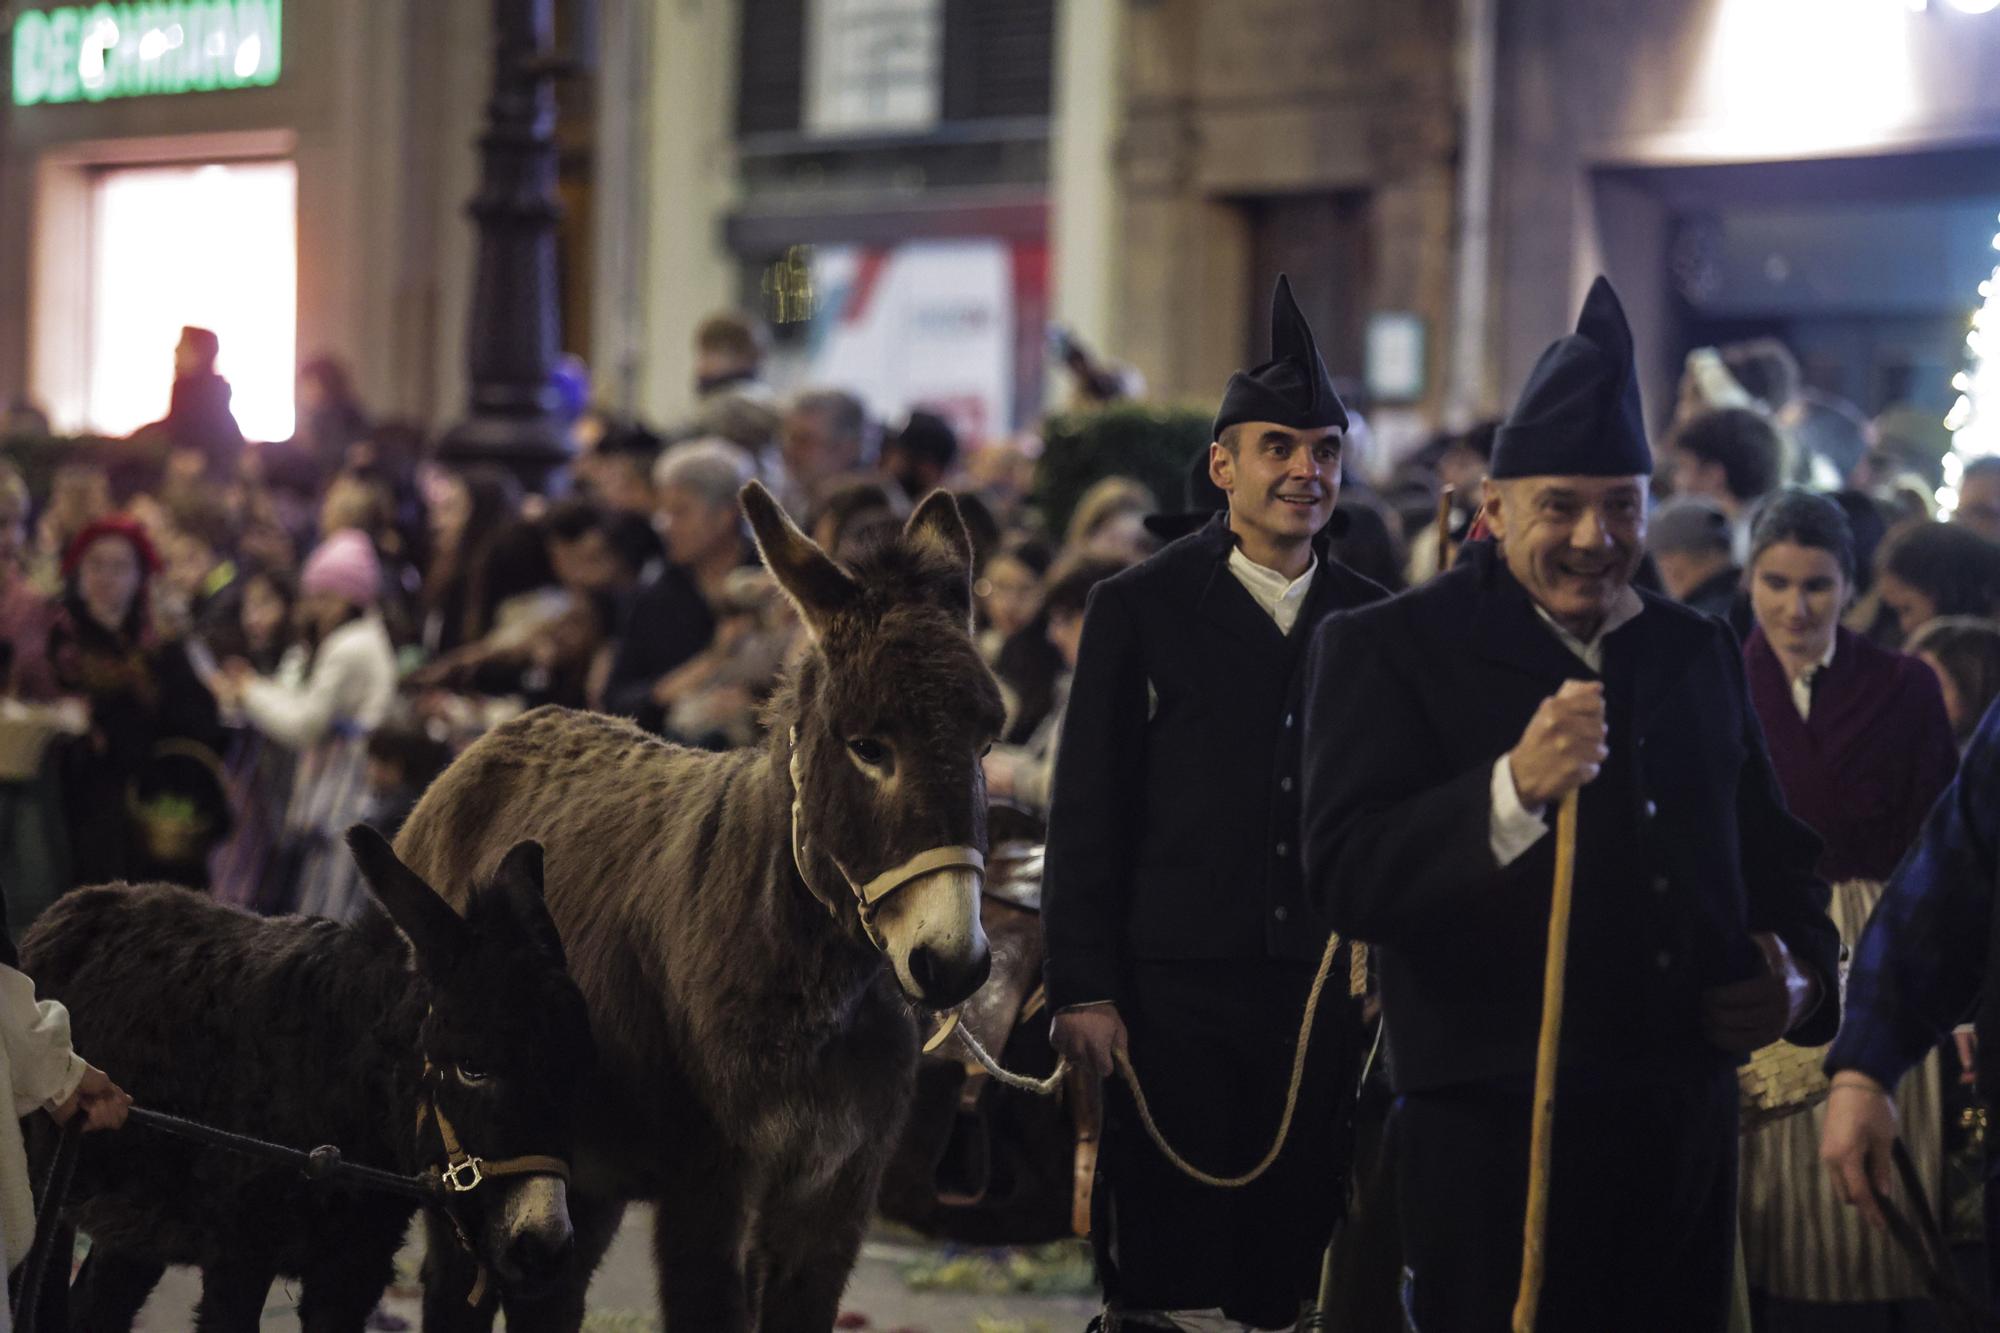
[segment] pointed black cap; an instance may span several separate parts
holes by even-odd
[[[1310,330],[1293,297],[1287,276],[1280,274],[1272,298],[1272,359],[1248,371],[1240,371],[1230,377],[1214,424],[1212,438],[1219,438],[1228,427],[1250,421],[1265,421],[1299,430],[1348,427],[1348,418]]]
[[[1632,337],[1622,306],[1608,281],[1600,275],[1586,298],[1575,332],[1554,342],[1537,362],[1512,412],[1496,433],[1489,474],[1497,479],[1532,476],[1650,476],[1654,466],[1646,435],[1637,380]]]

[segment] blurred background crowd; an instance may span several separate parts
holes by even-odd
[[[357,818],[392,831],[453,752],[494,722],[543,702],[609,711],[679,743],[718,749],[759,743],[763,704],[802,643],[795,616],[757,563],[735,497],[754,478],[769,487],[805,531],[838,557],[895,530],[920,496],[941,485],[955,490],[975,535],[978,640],[1010,703],[1008,735],[986,762],[993,796],[1043,809],[1084,607],[1093,584],[1206,522],[1222,500],[1207,478],[1208,416],[1197,408],[1149,401],[1130,370],[1061,339],[1070,403],[1026,436],[965,442],[943,415],[920,409],[884,422],[840,385],[776,386],[764,377],[764,329],[754,317],[722,311],[695,328],[698,410],[678,423],[621,420],[590,408],[584,369],[573,363],[572,484],[558,497],[526,492],[507,470],[440,466],[419,428],[374,416],[332,358],[301,367],[299,431],[289,440],[246,443],[230,413],[213,333],[185,330],[167,414],[127,439],[36,450],[29,435],[0,468],[0,649],[6,675],[0,869],[13,931],[71,885],[152,876],[189,883],[256,910],[349,914],[360,905],[336,835]],[[1828,494],[1847,518],[1854,555],[1851,593],[1837,610],[1847,628],[1879,644],[1917,654],[1935,672],[1961,738],[2000,690],[2000,458],[1959,465],[1944,427],[1894,405],[1873,417],[1806,385],[1783,343],[1766,338],[1692,352],[1663,436],[1646,578],[1663,593],[1730,620],[1742,637],[1786,607],[1752,598],[1751,536],[1772,498],[1796,487]],[[1391,589],[1427,578],[1473,523],[1493,425],[1433,436],[1397,459],[1374,447],[1363,387],[1347,384],[1356,417],[1332,542],[1337,557]],[[1949,461],[1955,507],[1936,513]]]

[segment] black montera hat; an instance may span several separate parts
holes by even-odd
[[[1348,419],[1309,327],[1294,300],[1287,276],[1280,274],[1272,296],[1272,359],[1250,370],[1232,374],[1213,425],[1212,438],[1219,438],[1228,427],[1250,421],[1264,421],[1299,430],[1348,427]]]
[[[1630,330],[1623,310],[1609,282],[1601,275],[1591,286],[1574,333],[1555,341],[1538,360],[1512,412],[1496,433],[1489,474],[1496,479],[1532,476],[1650,476],[1654,466],[1644,425]]]

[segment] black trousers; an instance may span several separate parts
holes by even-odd
[[[1563,1080],[1558,1084],[1545,1274],[1537,1333],[1714,1333],[1726,1327],[1735,1241],[1738,1090],[1733,1070],[1717,1063],[1666,1076]],[[1505,1333],[1519,1282],[1528,1170],[1531,1098],[1527,1091],[1477,1085],[1403,1095],[1392,1118],[1406,1264],[1405,1306],[1416,1333]]]
[[[1221,1309],[1232,1318],[1261,1328],[1290,1328],[1317,1289],[1322,1257],[1345,1198],[1347,1102],[1356,1072],[1357,1024],[1342,972],[1331,981],[1320,1011],[1290,1139],[1271,1170],[1249,1187],[1225,1191],[1194,1182],[1178,1171],[1148,1138],[1122,1078],[1108,1082],[1093,1209],[1093,1244],[1106,1297],[1124,1309]],[[1235,1175],[1250,1169],[1270,1146],[1281,1114],[1312,969],[1297,963],[1263,960],[1248,962],[1134,963],[1120,1008],[1129,1029],[1131,1056],[1159,1128],[1184,1158],[1210,1174]]]

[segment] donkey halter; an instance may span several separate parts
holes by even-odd
[[[475,1307],[483,1300],[488,1286],[488,1271],[469,1233],[449,1205],[454,1196],[470,1194],[487,1181],[520,1176],[548,1175],[569,1183],[571,1170],[564,1160],[548,1155],[526,1155],[491,1161],[470,1154],[463,1148],[454,1127],[437,1101],[436,1086],[444,1074],[426,1058],[423,1079],[426,1092],[417,1107],[417,1127],[420,1134],[427,1119],[435,1122],[446,1156],[443,1165],[433,1165],[423,1172],[462,1250],[477,1263],[477,1274],[467,1302]]]
[[[929,848],[864,882],[858,882],[830,852],[826,854],[854,896],[860,921],[874,947],[886,953],[888,947],[874,923],[879,905],[898,890],[920,878],[942,870],[961,869],[970,871],[983,888],[986,856],[975,847],[959,845]],[[817,887],[807,869],[807,844],[803,830],[803,778],[796,725],[788,733],[788,771],[793,791],[791,810],[791,844],[795,868],[806,888],[837,918],[838,902]]]

